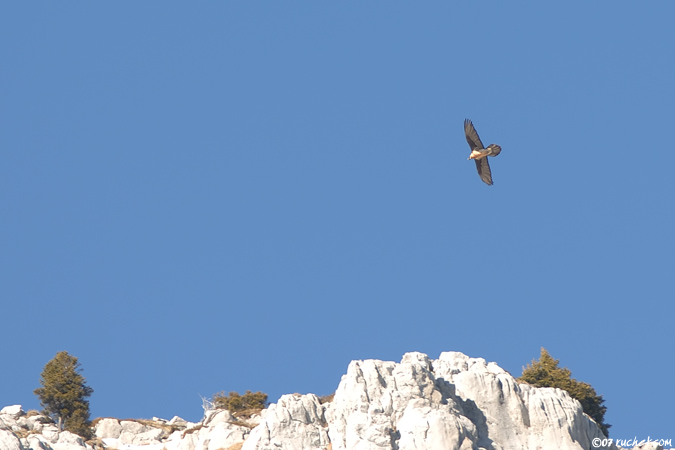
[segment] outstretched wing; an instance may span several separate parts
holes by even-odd
[[[465,119],[464,124],[464,128],[467,141],[471,149],[472,150],[476,148],[480,149],[484,148],[482,143],[470,119]]]
[[[483,158],[475,160],[476,165],[478,173],[480,177],[485,183],[489,185],[493,185],[490,167],[488,161],[488,157],[483,157]]]

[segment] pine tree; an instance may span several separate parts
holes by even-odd
[[[521,377],[517,380],[538,387],[553,387],[562,389],[567,391],[570,395],[581,403],[584,413],[590,416],[598,425],[604,434],[608,437],[608,429],[612,426],[604,422],[604,416],[607,408],[603,406],[604,400],[589,384],[578,381],[571,377],[571,371],[566,368],[558,368],[559,360],[554,359],[542,346],[539,361],[534,360],[524,368]]]
[[[85,399],[93,393],[93,389],[85,384],[85,379],[80,372],[80,365],[77,358],[64,351],[57,353],[55,357],[45,365],[40,378],[41,387],[33,391],[38,397],[43,408],[43,413],[51,417],[57,421],[60,428],[74,433],[88,439],[92,437],[91,423],[89,419],[89,402]]]

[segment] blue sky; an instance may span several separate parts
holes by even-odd
[[[4,339],[0,403],[40,407],[33,393],[43,366],[60,350],[77,356],[93,393],[90,399],[92,416],[201,418],[201,398],[219,391],[264,390],[273,402],[284,393],[332,393],[352,359],[400,360],[402,353],[457,351],[496,362],[517,377],[543,346],[580,380],[590,383],[605,399],[612,438],[673,438],[673,275],[672,136],[675,98],[674,3],[588,2],[507,5],[494,2],[296,2],[3,2],[0,6],[0,209],[0,325]],[[494,187],[480,182],[463,135],[463,119],[472,118],[484,143],[500,143],[503,153],[491,160]]]

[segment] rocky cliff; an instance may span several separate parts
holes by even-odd
[[[517,383],[513,377],[494,363],[455,352],[445,352],[436,361],[421,353],[407,353],[400,363],[375,360],[353,361],[342,378],[332,401],[323,403],[314,395],[286,394],[257,416],[242,420],[223,410],[209,410],[200,423],[189,423],[177,417],[169,421],[156,418],[152,420],[121,420],[110,418],[97,420],[95,424],[96,439],[88,442],[69,432],[61,432],[45,417],[38,415],[27,416],[18,406],[4,408],[0,413],[0,450],[92,450],[99,448],[130,450],[427,450],[587,449],[618,449],[615,445],[596,446],[604,437],[596,424],[583,412],[579,403],[562,390],[550,388],[537,388]]]

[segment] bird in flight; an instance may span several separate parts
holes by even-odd
[[[486,184],[493,185],[492,176],[487,156],[497,156],[501,151],[501,147],[495,144],[491,144],[485,149],[470,119],[465,119],[464,124],[464,129],[467,141],[471,149],[471,153],[468,159],[474,159],[476,164],[477,170],[480,177]]]

